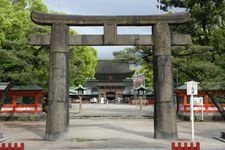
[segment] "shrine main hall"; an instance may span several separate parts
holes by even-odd
[[[131,77],[134,75],[134,71],[131,70],[128,62],[115,60],[98,60],[97,65],[95,71],[95,75],[93,79],[87,79],[85,87],[87,88],[85,92],[85,95],[90,98],[96,97],[98,100],[102,100],[110,102],[114,102],[119,100],[128,101],[134,94],[133,78]]]

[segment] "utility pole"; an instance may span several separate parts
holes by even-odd
[[[59,0],[59,5],[60,13],[63,14],[62,5],[62,0]]]
[[[160,3],[161,5],[161,0],[158,0],[158,14],[160,14],[161,7]]]

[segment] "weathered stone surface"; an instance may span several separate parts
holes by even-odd
[[[163,55],[171,55],[171,36],[169,28],[169,25],[166,23],[157,23],[157,24],[153,26],[153,38],[154,48],[153,52],[154,56]]]
[[[153,28],[154,47],[153,52],[153,57],[154,79],[154,88],[156,100],[154,111],[154,138],[159,139],[176,139],[178,135],[177,134],[177,128],[175,108],[173,101],[173,78],[172,74],[171,47],[171,38],[169,29],[169,25],[166,23],[157,23]]]
[[[49,78],[49,84],[48,97],[49,99],[47,117],[46,124],[46,128],[45,139],[48,140],[67,140],[68,138],[69,115],[69,105],[68,101],[69,97],[69,79],[68,81],[69,75],[69,67],[68,60],[69,62],[68,51],[68,26],[63,24],[54,24],[52,27],[51,38],[50,55]]]
[[[137,46],[141,46],[139,45],[145,46],[149,46],[153,45],[152,39],[151,35],[119,35],[117,36],[117,40],[116,44],[119,45],[126,45],[130,46],[128,45],[134,46],[132,45]]]
[[[112,24],[106,23],[108,24],[104,24],[104,37],[103,35],[104,39],[104,45],[106,45],[115,44],[117,40],[117,26],[116,24]]]
[[[9,121],[13,120],[26,121],[34,121],[45,120],[46,118],[46,113],[42,112],[30,113],[23,113],[19,112],[21,113],[5,112],[7,113],[0,113],[0,120]]]
[[[69,36],[69,46],[79,46],[83,45],[92,46],[100,46],[105,45],[109,46],[118,45],[123,45],[130,46],[128,45],[134,46],[132,45],[139,46],[152,46],[153,44],[151,35],[117,35],[116,41],[115,39],[114,42],[112,42],[104,43],[104,35],[73,35]],[[30,43],[33,45],[39,45],[46,46],[50,45],[50,35],[39,34],[35,34],[30,36]],[[174,45],[185,45],[189,44],[189,35],[185,35],[173,34],[171,36],[171,44]]]
[[[190,14],[185,12],[181,13],[167,14],[159,15],[139,16],[89,16],[69,15],[55,14],[43,13],[35,11],[32,11],[31,16],[32,21],[36,23],[36,24],[45,25],[51,25],[57,23],[63,23],[68,25],[77,26],[102,26],[105,24],[110,24],[114,23],[118,25],[129,26],[141,25],[144,26],[149,25],[153,25],[159,22],[164,22],[170,24],[177,24],[186,23],[190,18]]]
[[[69,39],[69,44],[70,46],[74,45],[76,46],[85,45],[92,46],[90,45],[94,46],[97,46],[104,45],[104,43],[103,39],[104,39],[103,35],[73,35],[75,36],[70,36]]]
[[[40,46],[49,46],[50,44],[50,35],[44,34],[33,34],[29,36],[30,40],[30,44]]]
[[[176,113],[174,108],[174,104],[173,101],[157,101],[155,105],[154,112],[155,112],[154,121],[154,138],[159,139],[177,139],[178,137],[177,127],[176,118]]]
[[[171,34],[171,45],[174,46],[185,46],[189,44],[190,42],[190,36],[186,34]]]

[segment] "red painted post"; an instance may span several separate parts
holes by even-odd
[[[11,143],[8,143],[8,146],[6,148],[7,150],[11,150],[12,148],[12,147]]]
[[[18,143],[14,143],[14,148],[13,146],[12,150],[19,150],[17,149],[18,147]]]
[[[200,150],[200,143],[198,141],[196,144],[196,150]]]
[[[5,143],[2,143],[2,147],[1,145],[0,150],[4,150],[5,148]]]
[[[24,143],[21,143],[19,147],[18,144],[19,143],[14,143],[13,147],[11,143],[7,143],[9,144],[7,145],[4,143],[3,142],[0,148],[0,150],[24,150]]]
[[[25,148],[24,147],[24,143],[21,143],[20,146],[20,150],[24,150]]]
[[[192,142],[190,144],[190,150],[194,150],[194,146]]]
[[[189,147],[187,142],[184,142],[184,145],[182,146],[181,142],[178,142],[177,147],[174,141],[173,143],[172,141],[171,148],[172,146],[172,150],[200,150],[200,143],[198,142],[197,141],[195,147],[193,142],[190,143],[190,145]]]
[[[172,150],[175,150],[175,142],[172,142],[171,146]]]
[[[182,150],[188,150],[188,145],[186,141],[184,144],[184,149]]]
[[[178,142],[178,145],[177,150],[182,150],[182,147],[181,142]]]

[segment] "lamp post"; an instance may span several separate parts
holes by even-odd
[[[142,99],[144,98],[142,98],[145,94],[146,89],[142,84],[140,87],[136,88],[138,97],[139,97],[139,102],[140,108],[139,106],[139,111],[142,112],[142,108],[143,104]]]
[[[80,102],[79,100],[79,113],[81,113],[82,109],[82,98],[85,88],[81,85],[80,85],[76,88],[74,89],[77,91],[79,98]]]

